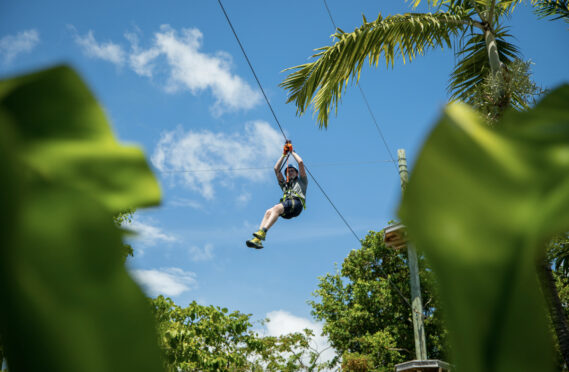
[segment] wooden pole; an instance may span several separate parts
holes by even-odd
[[[426,343],[423,319],[423,309],[421,296],[419,274],[417,254],[415,249],[412,244],[407,243],[408,260],[408,264],[410,272],[411,299],[412,309],[412,314],[414,333],[416,356],[416,360],[427,360]],[[404,149],[398,149],[398,166],[401,182],[402,193],[404,193],[407,185],[408,180],[407,161]]]

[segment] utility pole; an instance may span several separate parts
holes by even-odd
[[[412,307],[412,315],[414,331],[416,358],[418,360],[427,360],[426,341],[423,320],[423,308],[421,296],[419,274],[417,254],[413,245],[407,242],[408,264],[410,272],[411,301]],[[402,193],[404,193],[407,185],[408,180],[407,161],[404,149],[398,149],[398,167],[400,176]]]

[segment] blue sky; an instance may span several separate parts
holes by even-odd
[[[150,295],[165,294],[183,306],[194,300],[253,314],[254,319],[272,318],[265,332],[273,335],[309,326],[319,328],[310,317],[310,307],[306,302],[317,287],[318,277],[332,271],[359,243],[311,179],[308,186],[307,208],[298,219],[278,221],[268,235],[264,250],[256,251],[243,245],[257,227],[265,211],[281,197],[272,168],[282,150],[283,138],[257,86],[253,76],[216,1],[169,1],[156,2],[76,1],[5,1],[0,4],[0,78],[64,63],[69,64],[82,75],[104,107],[120,141],[142,146],[161,184],[163,199],[161,207],[137,211],[132,226],[140,235],[133,243],[135,254],[127,266]],[[361,239],[370,230],[379,231],[394,217],[400,194],[398,175],[357,88],[350,85],[328,130],[319,130],[311,113],[297,118],[295,106],[285,104],[287,93],[277,86],[287,76],[281,70],[306,62],[315,48],[330,44],[333,27],[322,1],[225,1],[224,5],[283,128],[315,178]],[[446,86],[455,61],[453,50],[435,51],[406,64],[398,63],[393,69],[365,67],[360,82],[393,156],[398,148],[405,148],[411,164],[448,98]],[[537,19],[527,7],[521,6],[507,22],[525,59],[533,61],[534,80],[545,89],[569,81],[568,24]],[[379,11],[384,15],[410,11],[408,2],[347,1],[327,0],[336,24],[347,32],[361,24],[361,13],[374,20]]]

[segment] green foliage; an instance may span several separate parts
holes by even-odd
[[[383,232],[370,232],[362,242],[361,248],[350,252],[342,264],[341,271],[320,277],[318,287],[314,294],[318,301],[310,301],[316,319],[324,321],[323,331],[329,338],[332,345],[342,357],[342,365],[355,371],[370,363],[369,371],[392,371],[395,364],[414,358],[414,345],[413,326],[411,317],[409,275],[405,252],[399,252],[386,248],[383,242]],[[445,359],[446,332],[443,327],[437,297],[433,291],[435,283],[431,273],[427,268],[423,257],[419,257],[422,298],[425,302],[424,319],[429,357],[435,359]]]
[[[175,305],[171,299],[158,296],[152,303],[159,333],[159,342],[163,351],[165,368],[170,371],[318,371],[325,368],[325,364],[318,364],[317,359],[320,354],[310,348],[309,342],[313,335],[310,330],[278,337],[261,337],[251,329],[250,316],[236,311],[230,312],[225,308],[199,305],[194,301],[185,308]]]
[[[552,371],[552,348],[544,311],[544,306],[535,273],[536,260],[543,256],[543,246],[555,234],[569,230],[569,215],[566,206],[569,202],[569,86],[565,85],[544,98],[536,107],[524,113],[507,112],[496,131],[488,128],[481,117],[463,104],[450,104],[421,151],[400,208],[400,214],[409,231],[409,235],[428,256],[438,279],[456,365],[460,371]]]
[[[469,38],[465,44],[457,51],[456,56],[459,60],[456,65],[452,73],[448,88],[451,94],[451,99],[458,99],[468,103],[474,105],[473,101],[476,97],[480,97],[480,92],[479,85],[483,83],[490,84],[492,88],[490,96],[493,100],[483,104],[485,108],[493,104],[496,105],[509,106],[512,97],[502,94],[500,90],[501,86],[495,87],[496,83],[507,83],[503,77],[505,71],[499,71],[492,75],[484,34],[479,32],[469,33]],[[519,57],[519,51],[517,47],[507,42],[508,38],[512,39],[512,35],[508,34],[504,28],[498,28],[495,32],[498,54],[501,62],[510,65],[514,60]],[[516,100],[514,95],[514,104],[518,106],[524,103]],[[500,78],[492,78],[497,74]],[[491,106],[487,110],[492,110]]]
[[[560,234],[555,235],[553,239],[551,240],[547,254],[548,261],[553,264],[557,273],[561,277],[565,277],[569,276],[569,232],[565,232]]]
[[[303,115],[311,104],[314,108],[320,128],[327,127],[331,106],[337,112],[339,102],[350,79],[357,83],[365,60],[369,59],[370,65],[378,65],[380,59],[384,58],[387,65],[393,66],[396,59],[400,58],[405,62],[425,53],[431,49],[457,47],[456,57],[460,58],[449,80],[449,90],[452,99],[459,99],[470,104],[477,93],[477,85],[483,82],[488,76],[500,70],[520,56],[517,47],[510,42],[512,38],[500,24],[500,19],[510,15],[522,0],[478,1],[454,0],[428,0],[429,5],[436,6],[435,13],[408,13],[384,17],[380,14],[374,22],[367,22],[364,16],[363,24],[349,34],[339,29],[334,35],[336,44],[316,49],[317,53],[313,55],[314,61],[287,69],[292,71],[280,86],[289,91],[288,102],[294,102],[299,115]],[[500,96],[496,99],[501,107],[508,106],[523,107],[525,97],[514,94]],[[550,2],[543,0],[541,9],[545,12],[545,6],[559,6],[566,10],[567,1]],[[506,73],[504,77],[497,77],[494,81],[509,79]],[[421,0],[413,0],[413,7],[418,6]],[[532,5],[539,2],[532,0]]]
[[[569,319],[569,280],[567,263],[569,246],[569,233],[566,232],[561,234],[557,234],[548,245],[546,253],[546,261],[548,266],[554,268],[552,273],[554,280],[555,287],[561,306],[561,315],[565,320]],[[559,337],[555,337],[555,344],[557,359],[556,357],[557,370],[567,371],[567,367],[563,368],[564,362],[559,343]],[[551,335],[556,334],[555,324],[556,316],[555,308],[548,315],[551,326]],[[544,288],[545,293],[548,288]]]
[[[569,0],[541,0],[537,2],[536,14],[542,18],[548,17],[554,20],[562,19],[569,24]]]
[[[362,355],[358,353],[346,353],[342,357],[342,371],[351,372],[367,372],[373,370],[373,362],[372,358],[368,355]]]
[[[133,216],[136,210],[134,208],[131,208],[124,210],[113,216],[113,222],[119,227],[120,227],[125,223],[131,223],[133,218]]]
[[[337,109],[343,91],[350,78],[358,80],[364,62],[368,57],[370,65],[378,65],[380,59],[384,57],[387,65],[393,65],[397,58],[411,61],[418,55],[423,55],[428,49],[451,47],[451,38],[456,35],[469,24],[468,13],[464,11],[446,12],[441,11],[431,14],[410,13],[401,15],[394,15],[383,18],[380,14],[374,22],[367,22],[364,16],[363,24],[351,33],[346,33],[339,29],[333,36],[338,40],[334,45],[318,48],[313,56],[317,60],[285,70],[295,70],[279,85],[290,91],[288,102],[295,102],[298,114],[304,114],[310,104],[314,105],[320,127],[327,127],[331,103]]]
[[[468,99],[469,103],[479,112],[485,117],[490,125],[496,125],[503,112],[510,107],[520,110],[526,110],[536,103],[536,98],[545,92],[540,88],[531,80],[530,69],[531,62],[525,62],[517,59],[495,74],[488,74],[484,80],[476,84],[473,96]]]
[[[0,196],[0,289],[0,332],[10,371],[160,371],[161,365],[151,315],[142,292],[128,275],[120,257],[121,235],[111,218],[125,209],[159,203],[159,191],[157,183],[139,149],[119,145],[115,140],[102,109],[78,75],[66,66],[56,68],[0,82],[0,176],[2,180]]]
[[[113,216],[113,221],[119,229],[123,229],[123,224],[132,222],[133,216],[135,212],[135,208],[129,208]],[[129,256],[133,257],[134,252],[132,246],[123,242],[121,253],[122,251],[123,262],[126,262],[126,260]],[[130,231],[122,231],[127,235]]]

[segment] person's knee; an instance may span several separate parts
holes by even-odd
[[[284,207],[283,205],[279,203],[272,208],[274,212],[278,215],[281,215],[284,211]]]

